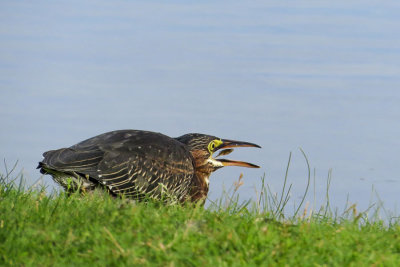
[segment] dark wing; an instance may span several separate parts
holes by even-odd
[[[77,150],[69,148],[63,148],[61,149],[48,151],[43,154],[44,158],[41,163],[40,161],[39,167],[45,167],[45,168],[61,172],[70,173],[90,174],[97,166],[104,156],[104,152],[98,149],[84,150]]]
[[[124,130],[106,133],[81,142],[71,147],[44,153],[44,159],[41,164],[49,169],[69,173],[73,172],[83,176],[87,175],[92,179],[107,187],[112,193],[135,197],[140,197],[145,194],[154,197],[159,197],[162,191],[166,191],[180,199],[187,196],[194,174],[193,159],[187,148],[181,143],[167,136],[158,133],[132,130]]]

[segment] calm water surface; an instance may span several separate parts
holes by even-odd
[[[250,3],[177,1],[144,3],[119,1],[83,3],[79,1],[36,2],[24,1],[1,1],[0,7],[0,157],[5,159],[10,167],[17,159],[29,183],[34,183],[41,176],[35,168],[44,151],[72,145],[84,139],[110,130],[131,128],[151,130],[175,136],[190,132],[198,132],[258,143],[263,149],[238,149],[228,157],[261,165],[262,169],[223,168],[212,175],[210,199],[214,200],[243,173],[245,184],[238,190],[243,199],[255,197],[255,190],[260,189],[260,179],[265,173],[267,182],[275,192],[280,192],[289,153],[293,151],[292,164],[289,173],[289,182],[293,183],[292,200],[298,202],[306,185],[307,167],[299,149],[304,149],[315,172],[316,205],[324,202],[327,172],[332,168],[331,205],[341,208],[345,205],[347,197],[361,209],[368,207],[373,186],[388,210],[396,211],[399,203],[400,177],[399,150],[400,118],[400,4],[396,1],[337,1],[328,4],[315,1],[278,2],[274,1],[254,1]],[[49,176],[45,176],[44,181],[51,189],[54,185]],[[314,202],[312,191],[307,200]]]

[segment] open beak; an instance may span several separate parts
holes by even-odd
[[[232,148],[241,147],[253,147],[262,148],[259,145],[252,143],[240,141],[224,139],[220,140],[223,142],[220,146],[218,146],[216,150]],[[216,160],[223,164],[223,166],[236,166],[252,168],[260,168],[260,167],[254,164],[240,161],[237,161],[225,159],[218,159]],[[232,153],[232,149],[229,149],[226,154]],[[225,154],[221,150],[220,155],[221,155]]]
[[[227,148],[245,147],[255,147],[260,148],[262,147],[256,144],[247,142],[231,140],[225,139],[220,140],[223,142],[217,149],[218,150],[222,148],[226,149]]]
[[[238,161],[223,159],[219,159],[217,160],[223,164],[223,166],[236,166],[252,168],[260,168],[259,166],[251,163],[246,162]]]

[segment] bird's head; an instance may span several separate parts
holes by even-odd
[[[229,154],[234,150],[231,148],[242,147],[256,147],[261,148],[260,146],[252,143],[247,142],[223,139],[213,136],[195,133],[191,133],[175,138],[180,142],[187,145],[195,161],[196,169],[201,172],[210,173],[216,170],[225,166],[237,166],[253,168],[259,168],[259,166],[250,163],[225,159],[217,159],[218,157]],[[219,151],[218,155],[214,156],[214,153]]]

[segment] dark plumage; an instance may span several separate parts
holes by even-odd
[[[212,153],[221,148],[247,146],[260,147],[254,144],[229,140],[222,140],[213,136],[198,134],[189,134],[176,138],[171,138],[160,133],[135,130],[120,130],[102,134],[81,142],[68,148],[48,151],[43,154],[44,158],[38,165],[42,174],[51,174],[54,180],[69,192],[79,191],[91,191],[98,187],[106,189],[111,195],[122,195],[139,200],[146,196],[159,199],[165,193],[181,202],[187,200],[195,201],[202,200],[207,196],[209,175],[215,170],[224,166],[232,165],[248,167],[259,167],[249,163],[212,158]]]

